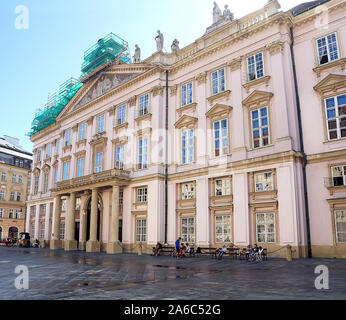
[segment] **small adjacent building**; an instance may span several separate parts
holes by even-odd
[[[18,238],[18,234],[25,231],[26,204],[27,195],[29,191],[32,160],[32,154],[19,146],[19,140],[5,135],[4,137],[0,138],[0,239],[13,238]]]

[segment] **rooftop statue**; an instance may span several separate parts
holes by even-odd
[[[158,34],[155,39],[156,41],[157,51],[162,51],[163,49],[164,39],[163,35],[160,31],[159,29],[157,32]]]
[[[232,21],[234,18],[233,12],[232,14],[228,7],[228,5],[225,5],[225,8],[223,14],[223,19],[226,21]]]
[[[214,1],[213,16],[213,24],[215,24],[222,20],[222,13],[217,3],[215,2]]]
[[[135,51],[135,55],[133,56],[134,60],[134,63],[140,63],[141,61],[141,51],[138,45],[136,43],[135,48],[136,48]]]
[[[180,50],[179,45],[179,41],[176,39],[175,39],[172,44],[171,47],[172,53],[175,54]]]

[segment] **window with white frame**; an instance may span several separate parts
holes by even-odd
[[[263,77],[264,75],[264,70],[263,53],[261,52],[247,58],[248,76],[248,81],[252,81]]]
[[[37,195],[38,194],[39,180],[39,175],[35,175],[34,180],[34,192],[33,190],[34,195]]]
[[[148,167],[148,138],[140,138],[138,142],[138,169],[147,169]]]
[[[16,210],[16,219],[20,219],[21,217],[21,212],[23,211],[19,210]]]
[[[0,200],[4,200],[5,196],[5,192],[6,191],[2,190],[0,192]]]
[[[49,173],[47,172],[45,172],[43,178],[43,193],[47,193],[48,191],[48,187]]]
[[[231,195],[231,179],[229,178],[224,178],[222,179],[215,179],[215,196],[227,196]]]
[[[340,166],[335,166],[331,168],[332,174],[333,186],[346,186],[346,165],[338,165]]]
[[[41,150],[40,147],[37,151],[36,156],[36,162],[40,162],[41,160]]]
[[[65,141],[64,146],[70,146],[71,144],[71,134],[72,130],[71,129],[67,129],[69,130],[66,130],[65,135]]]
[[[17,178],[16,174],[13,174],[12,177],[12,182],[15,183],[16,183],[17,179]]]
[[[195,183],[184,183],[181,185],[182,199],[182,200],[186,200],[195,199]]]
[[[212,95],[216,95],[217,94],[225,91],[225,68],[223,68],[221,69],[211,73],[212,85]]]
[[[100,133],[104,132],[104,121],[105,117],[104,114],[103,115],[99,115],[97,118],[97,133]]]
[[[346,137],[346,94],[341,95],[325,99],[326,114],[327,120],[328,140],[334,140],[344,138]]]
[[[81,125],[80,123],[79,129],[79,133],[78,140],[81,141],[85,140],[86,138],[86,123],[82,123]]]
[[[255,192],[262,192],[273,191],[274,189],[273,177],[273,173],[271,171],[269,172],[254,173]]]
[[[119,205],[122,206],[123,204],[124,194],[123,190],[120,190],[119,193]]]
[[[4,172],[2,172],[1,179],[2,181],[6,181],[6,173]]]
[[[82,157],[83,158],[78,158],[77,161],[77,177],[82,177],[84,174],[84,158]]]
[[[139,218],[137,219],[136,220],[136,242],[146,242],[147,234],[147,220],[144,218]]]
[[[182,131],[182,164],[189,164],[194,162],[194,129],[188,129]]]
[[[182,242],[193,243],[195,242],[195,218],[193,217],[183,217],[185,218],[181,218],[181,234]]]
[[[222,120],[216,121],[214,123],[214,146],[215,156],[217,157],[221,155],[227,155],[229,151],[228,127],[228,122],[227,118]]]
[[[116,161],[115,165],[116,169],[123,170],[124,168],[124,161],[125,145],[118,145],[116,148]]]
[[[117,108],[117,125],[121,125],[125,123],[126,121],[126,109],[127,105],[125,104],[122,105]]]
[[[34,222],[31,226],[31,236],[30,234],[31,238],[33,238],[35,237],[35,225]]]
[[[23,178],[20,174],[18,177],[18,183],[21,184],[23,183]]]
[[[95,158],[94,173],[98,173],[102,172],[103,155],[103,152],[98,152],[100,153],[96,153]]]
[[[337,35],[336,33],[333,33],[318,39],[317,40],[318,59],[319,65],[322,65],[339,59],[339,50],[338,46]]]
[[[46,205],[44,204],[45,205],[41,205],[40,208],[41,212],[40,213],[41,216],[45,216],[46,214]]]
[[[336,210],[335,213],[335,221],[336,239],[337,243],[346,243],[346,210]]]
[[[62,199],[61,202],[61,211],[64,212],[66,211],[66,199]]]
[[[79,210],[81,209],[81,198],[76,198],[76,208],[74,209]]]
[[[17,192],[17,196],[16,201],[20,202],[21,200],[21,192]]]
[[[143,116],[149,113],[149,93],[146,94],[141,96],[140,95],[139,102],[139,117]]]
[[[191,104],[192,104],[193,98],[193,83],[191,82],[189,82],[181,86],[181,106],[185,106]]]
[[[40,237],[41,241],[43,241],[45,236],[45,223],[41,223],[40,226]]]
[[[60,224],[60,240],[64,240],[65,238],[65,224],[66,223],[62,222]]]
[[[60,149],[60,140],[57,140],[56,145],[55,155],[59,155]]]
[[[49,144],[46,146],[46,158],[50,158],[51,156],[51,146],[53,145]]]
[[[275,213],[257,213],[256,216],[256,238],[258,243],[274,243],[276,242],[275,217]]]
[[[269,128],[268,109],[267,107],[264,107],[254,110],[251,111],[252,134],[252,136],[253,148],[257,148],[262,147],[269,145],[270,141],[269,140]]]
[[[231,216],[229,215],[216,215],[215,218],[215,242],[218,243],[231,243],[232,236],[231,229]]]
[[[145,188],[138,188],[137,191],[137,203],[146,203],[147,201],[147,191],[148,193],[147,187],[143,187]]]
[[[10,201],[15,201],[15,192],[11,192],[10,195]]]
[[[64,162],[63,167],[63,181],[69,180],[69,172],[70,162]]]
[[[0,208],[0,218],[3,218],[4,214],[4,209],[2,208]],[[1,237],[0,239],[1,241]]]
[[[14,219],[14,209],[10,209],[9,212],[9,217],[10,219]]]

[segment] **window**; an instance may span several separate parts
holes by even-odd
[[[104,132],[104,118],[105,116],[103,115],[101,115],[97,117],[97,133],[101,133]]]
[[[258,243],[275,243],[276,239],[275,228],[275,214],[273,213],[257,213],[256,216],[256,238]]]
[[[181,106],[185,106],[191,104],[192,104],[193,97],[193,93],[192,91],[193,86],[192,82],[189,82],[189,83],[182,85],[181,90]]]
[[[329,140],[333,140],[342,138],[346,137],[346,95],[345,94],[338,96],[329,98],[325,100],[327,123],[328,136]]]
[[[60,140],[57,140],[56,145],[56,149],[55,154],[58,155],[59,155],[60,149]]]
[[[66,211],[66,199],[62,199],[61,204],[61,211],[64,212]]]
[[[15,201],[15,192],[11,192],[10,195],[10,201]]]
[[[147,201],[147,189],[146,187],[144,188],[138,188],[137,191],[137,203],[146,203]]]
[[[36,162],[40,162],[41,160],[41,149],[38,149],[37,151],[36,158]]]
[[[60,224],[60,240],[64,240],[65,238],[65,223],[63,222],[61,223]]]
[[[147,230],[147,220],[145,219],[136,219],[136,242],[146,242]]]
[[[12,177],[12,182],[15,183],[16,183],[17,178],[15,174],[13,174]]]
[[[261,52],[247,58],[248,72],[248,81],[252,81],[260,78],[264,76],[264,72],[263,53]]]
[[[10,219],[14,219],[14,211],[15,210],[11,209],[9,211],[9,217]]]
[[[139,102],[139,117],[143,116],[147,114],[148,114],[149,110],[149,95],[148,93],[140,97]]]
[[[123,204],[124,192],[123,191],[119,191],[119,205],[122,206]]]
[[[186,184],[182,184],[182,200],[184,200],[195,199],[195,184],[193,183],[184,183]]]
[[[182,131],[182,164],[186,164],[193,163],[194,159],[194,129],[190,129]]]
[[[51,156],[51,144],[48,144],[46,148],[46,158],[50,158]]]
[[[124,145],[120,145],[116,147],[116,162],[115,167],[120,170],[123,170],[124,168],[124,151],[125,147]]]
[[[35,226],[34,222],[31,226],[31,236],[30,234],[31,238],[35,238]]]
[[[339,211],[335,211],[335,223],[336,229],[335,227],[336,233],[336,241],[339,243],[346,243],[346,210],[337,210]]]
[[[227,178],[223,179],[216,179],[215,182],[215,196],[227,196],[231,195],[231,180],[230,178]]]
[[[125,123],[126,121],[126,104],[119,106],[117,110],[117,125],[121,125]]]
[[[23,182],[23,178],[20,174],[20,176],[18,176],[18,183],[22,184]]]
[[[231,241],[231,216],[229,215],[225,215],[221,216],[215,216],[215,242],[218,243],[230,243]]]
[[[262,147],[269,145],[269,130],[268,111],[268,107],[264,107],[259,109],[254,110],[251,112],[252,130],[252,134],[253,148],[257,148]]]
[[[346,165],[342,166],[336,166],[331,168],[332,172],[333,187],[334,186],[346,186]]]
[[[194,243],[195,241],[195,219],[194,217],[190,217],[188,218],[182,218],[181,221],[181,234],[182,242]]]
[[[45,223],[41,223],[40,228],[40,237],[41,241],[43,241],[45,236]]]
[[[218,121],[214,122],[214,144],[215,156],[217,157],[221,155],[225,155],[228,154],[229,150],[228,145],[228,121],[225,119]]]
[[[48,191],[48,185],[49,173],[45,172],[43,178],[44,178],[43,185],[43,193],[47,193]]]
[[[21,217],[21,212],[23,211],[19,210],[16,210],[16,219],[20,219]]]
[[[0,218],[3,218],[4,209],[2,208],[0,208]],[[1,241],[1,236],[0,239]]]
[[[225,69],[223,68],[217,71],[213,72],[212,73],[212,95],[216,95],[217,94],[225,91]]]
[[[46,205],[45,204],[40,207],[41,211],[40,214],[41,216],[45,216],[46,214]]]
[[[0,192],[0,200],[4,200],[5,193],[2,189]]]
[[[255,192],[261,192],[274,191],[273,176],[272,172],[265,172],[263,173],[257,173],[254,175],[255,183]]]
[[[78,158],[77,163],[77,177],[82,177],[84,174],[84,158]]]
[[[67,146],[70,146],[71,144],[71,129],[67,129],[69,130],[66,130],[65,137],[65,144],[63,145]]]
[[[86,123],[82,123],[79,127],[79,141],[81,141],[86,139]]]
[[[337,37],[336,33],[332,33],[332,34],[326,36],[319,39],[317,39],[317,44],[318,54],[319,64],[322,65],[339,59],[339,53],[337,41]]]
[[[1,180],[4,181],[6,181],[6,173],[2,172]]]
[[[143,139],[139,139],[138,146],[138,169],[147,169],[148,167],[148,138],[141,138]]]
[[[69,167],[70,163],[69,162],[65,162],[63,165],[63,181],[65,181],[69,179]]]
[[[100,153],[96,153],[95,158],[95,166],[94,173],[98,173],[102,172],[102,166],[103,156],[103,152],[98,152]]]
[[[37,195],[38,193],[39,180],[39,176],[37,174],[34,179],[34,195]]]
[[[21,200],[21,193],[19,192],[17,192],[17,196],[16,201],[20,202]]]
[[[58,168],[55,168],[54,181],[55,185],[58,181]]]
[[[24,166],[24,161],[22,160],[20,160],[20,167],[23,168]]]

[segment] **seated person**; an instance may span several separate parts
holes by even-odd
[[[197,247],[196,254],[201,254],[202,252],[201,253],[201,248],[199,247]]]
[[[223,255],[227,252],[227,249],[225,244],[222,249],[218,250],[218,257],[217,255],[218,260],[222,260]]]
[[[181,245],[181,252],[180,250],[181,254],[181,257],[186,257],[187,255],[187,248],[183,242]]]
[[[158,256],[159,256],[161,251],[163,247],[161,243],[159,242],[158,241],[155,247],[153,247],[153,255]]]

